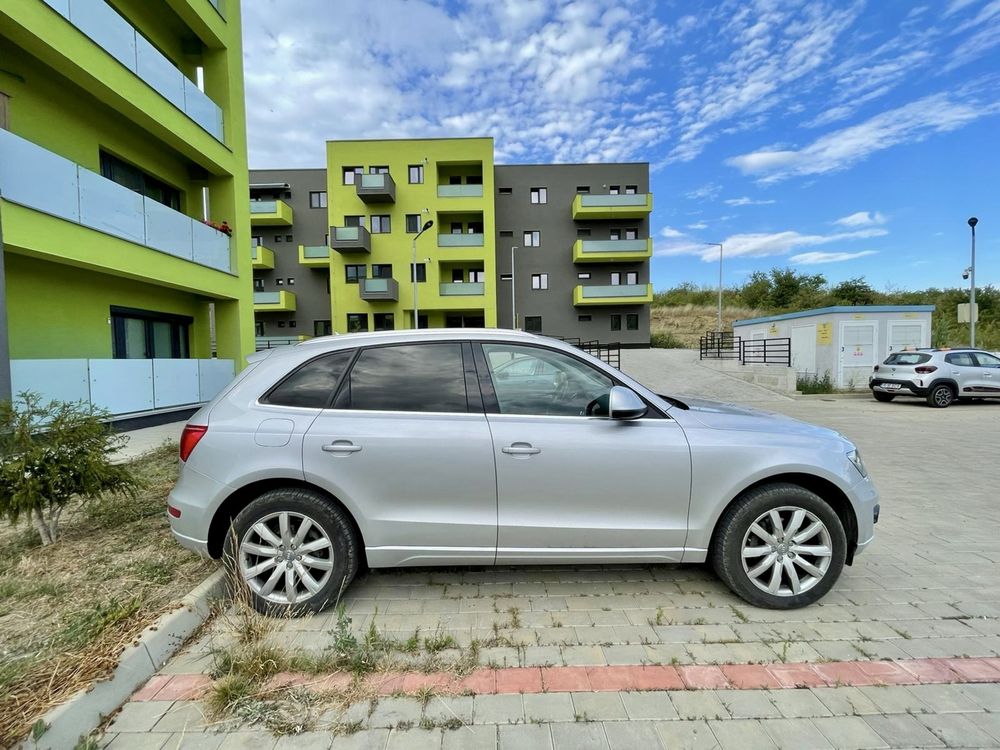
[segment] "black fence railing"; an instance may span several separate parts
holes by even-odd
[[[570,344],[620,370],[621,352],[621,346],[620,342],[607,343],[602,343],[597,340],[584,341],[576,337],[572,337],[550,336]]]
[[[751,339],[747,340],[732,334],[710,332],[699,339],[699,359],[739,361],[742,365],[757,364],[791,366],[791,353],[790,338]]]
[[[741,359],[741,338],[733,335],[726,335],[710,334],[699,338],[699,359],[737,360]]]

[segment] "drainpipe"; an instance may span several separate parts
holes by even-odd
[[[2,206],[3,202],[2,189],[0,189],[0,401],[11,399],[11,377],[9,351],[6,294],[6,283],[4,257],[4,247],[2,227]]]

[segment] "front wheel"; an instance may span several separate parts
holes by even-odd
[[[931,388],[926,397],[928,405],[935,408],[947,408],[955,399],[955,394],[951,386],[942,383]]]
[[[254,608],[266,614],[289,614],[297,616],[321,611],[337,599],[356,574],[359,562],[359,546],[351,524],[343,510],[319,493],[303,488],[282,488],[268,491],[253,501],[236,516],[226,541],[225,558],[246,588]]]
[[[846,534],[837,513],[817,494],[796,485],[782,483],[759,487],[747,492],[729,507],[719,522],[713,542],[711,560],[716,573],[733,592],[753,605],[778,609],[790,609],[806,606],[817,601],[831,589],[843,569],[847,550]]]
[[[877,391],[873,391],[873,395],[876,401],[883,402],[891,402],[895,398],[895,394],[891,394],[883,392]]]

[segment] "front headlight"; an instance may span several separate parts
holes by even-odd
[[[856,448],[847,453],[847,457],[859,472],[863,478],[867,478],[868,475],[865,467],[859,452]]]

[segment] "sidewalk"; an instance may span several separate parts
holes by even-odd
[[[122,449],[116,454],[116,458],[121,461],[131,460],[158,448],[166,442],[178,443],[186,420],[151,427],[134,430],[123,433],[128,439]]]

